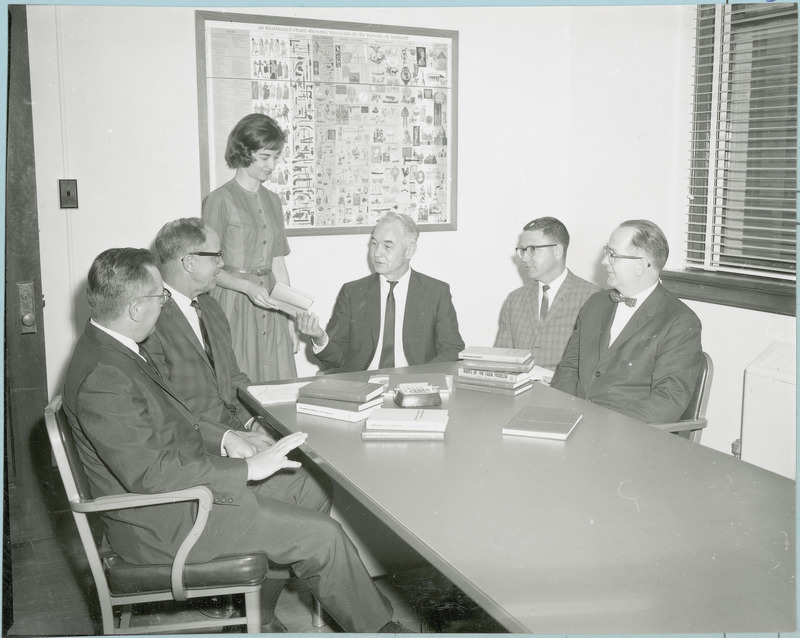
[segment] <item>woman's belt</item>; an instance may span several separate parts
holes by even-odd
[[[223,266],[223,270],[230,272],[242,274],[253,274],[261,276],[269,275],[272,272],[270,268],[236,268],[225,266]]]

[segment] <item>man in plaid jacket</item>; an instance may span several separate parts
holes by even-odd
[[[565,225],[554,217],[541,217],[530,222],[524,226],[516,251],[529,279],[528,283],[509,294],[501,310],[498,333],[494,345],[500,347],[531,349],[537,365],[553,370],[558,366],[574,329],[578,313],[586,300],[594,293],[600,290],[598,286],[576,276],[566,268],[566,256],[570,238]]]

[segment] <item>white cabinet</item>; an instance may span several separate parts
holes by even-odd
[[[774,342],[745,369],[741,437],[741,459],[795,480],[796,453],[796,345],[791,343]]]

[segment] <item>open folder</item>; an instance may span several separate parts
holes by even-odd
[[[307,311],[314,301],[313,297],[305,293],[278,281],[273,288],[270,296],[276,303],[279,309],[293,317],[299,312]]]

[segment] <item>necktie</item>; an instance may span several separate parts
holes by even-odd
[[[214,366],[214,360],[209,338],[207,331],[202,318],[202,312],[198,302],[195,298],[191,303],[191,305],[195,310],[197,314],[204,347],[213,370]]]
[[[147,350],[140,345],[138,345],[138,350],[140,355],[144,358],[146,362],[153,370],[159,377],[161,376],[159,371]]]
[[[549,302],[548,291],[551,287],[547,284],[542,287],[543,294],[540,309],[540,322],[544,322],[548,312],[549,308]]]
[[[395,366],[394,351],[395,313],[395,299],[393,293],[394,288],[398,281],[389,282],[390,289],[386,299],[386,305],[384,319],[384,324],[383,341],[380,360],[379,364],[380,368],[391,368]]]
[[[615,303],[624,303],[630,307],[635,307],[637,300],[634,298],[625,297],[615,289],[612,289],[609,293],[611,300]]]

